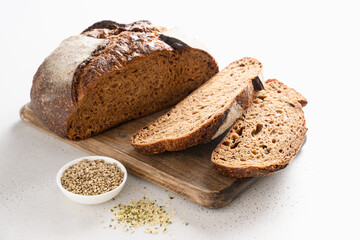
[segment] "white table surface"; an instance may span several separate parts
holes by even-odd
[[[359,30],[360,18],[356,1],[341,1],[341,5],[328,1],[302,1],[295,3],[288,1],[238,1],[233,3],[224,1],[214,3],[189,1],[164,2],[150,1],[72,1],[2,1],[0,9],[1,26],[0,51],[0,109],[0,239],[235,239],[360,239],[359,230],[359,161],[360,136],[359,125],[359,65],[360,45]],[[77,34],[96,21],[106,19],[127,23],[145,18],[164,26],[179,26],[206,44],[222,68],[231,62],[245,56],[255,57],[263,63],[265,78],[277,78],[300,92],[308,99],[309,103],[304,109],[308,126],[307,142],[298,157],[284,170],[272,176],[263,178],[225,208],[210,210],[196,205],[178,196],[171,200],[165,190],[132,175],[117,200],[94,206],[79,205],[65,198],[55,184],[55,175],[59,168],[69,161],[87,154],[31,127],[21,121],[18,114],[20,107],[28,102],[33,75],[45,57],[66,37]],[[165,203],[170,202],[177,214],[172,225],[168,227],[171,234],[148,235],[140,229],[133,234],[106,228],[111,216],[108,209],[117,203],[126,203],[133,199],[140,199],[144,194],[154,200]],[[189,222],[188,227],[181,222]]]

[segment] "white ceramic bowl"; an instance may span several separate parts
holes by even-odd
[[[88,157],[84,157],[76,159],[64,165],[58,172],[56,177],[56,181],[58,186],[65,196],[74,201],[79,203],[86,204],[96,204],[104,202],[109,200],[115,197],[122,189],[127,179],[127,172],[125,167],[118,161],[112,158],[107,157],[103,156],[86,156]],[[79,162],[84,159],[87,159],[91,161],[91,160],[102,159],[106,162],[109,163],[116,163],[123,173],[124,173],[123,180],[119,186],[112,190],[108,192],[102,194],[96,195],[92,195],[88,196],[84,195],[76,194],[69,191],[64,188],[61,183],[61,179],[63,172],[71,166]]]

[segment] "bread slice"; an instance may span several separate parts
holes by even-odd
[[[31,107],[40,120],[51,130],[61,136],[76,140],[87,138],[126,121],[138,118],[169,107],[179,102],[218,72],[218,65],[212,56],[204,50],[169,35],[165,28],[155,26],[147,21],[140,21],[129,24],[121,24],[110,21],[102,21],[94,24],[78,35],[67,38],[42,63],[34,77],[31,92]]]
[[[234,62],[213,77],[199,88],[178,104],[166,114],[160,117],[137,132],[131,139],[131,143],[137,151],[143,154],[155,154],[167,151],[175,151],[182,150],[201,143],[205,143],[218,136],[233,124],[236,118],[240,116],[242,112],[252,101],[254,94],[254,87],[260,89],[262,87],[260,79],[262,75],[262,65],[258,60],[251,58],[244,58]]]
[[[302,107],[306,105],[307,101],[302,95],[275,79],[265,81],[264,90],[258,91],[252,104],[235,123],[223,140],[212,153],[212,161],[216,171],[226,176],[239,178],[248,177],[266,176],[285,168],[296,155],[303,143],[307,129],[305,125],[305,119]]]

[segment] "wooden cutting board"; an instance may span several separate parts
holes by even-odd
[[[199,205],[209,208],[219,208],[228,204],[240,193],[246,190],[250,185],[256,181],[256,178],[237,179],[224,177],[220,175],[213,170],[210,158],[212,151],[217,145],[221,139],[221,137],[209,143],[196,146],[183,151],[175,152],[169,152],[161,154],[148,156],[139,154],[134,150],[129,141],[131,135],[151,121],[165,112],[165,111],[160,112],[135,120],[122,124],[103,133],[88,139],[79,141],[71,141],[60,137],[49,131],[35,115],[31,109],[29,103],[20,109],[20,116],[23,121],[63,141],[94,155],[101,155],[111,157],[121,162],[127,169],[131,173],[149,181]]]

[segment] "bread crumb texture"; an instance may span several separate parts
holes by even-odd
[[[216,62],[210,54],[200,49],[192,48],[179,40],[163,37],[164,28],[155,26],[147,21],[140,21],[129,24],[120,24],[110,21],[102,21],[91,26],[80,35],[66,40],[42,63],[34,77],[31,93],[31,100],[32,108],[37,116],[42,120],[48,128],[61,136],[76,140],[87,138],[126,121],[138,118],[174,105],[180,101],[218,72],[218,67]],[[79,61],[78,48],[68,46],[81,46],[87,50]],[[58,63],[64,62],[66,66],[60,68]],[[88,42],[94,42],[90,49]]]
[[[171,151],[181,150],[203,142],[209,141],[219,127],[226,116],[228,110],[236,100],[243,108],[251,102],[253,89],[252,80],[260,75],[262,70],[262,64],[254,58],[243,58],[233,63],[217,74],[173,108],[169,112],[143,128],[134,135],[131,140],[134,147],[140,152],[149,154],[162,152],[166,150]]]
[[[302,105],[306,105],[307,101],[304,97],[293,89],[289,88],[284,84],[276,80],[272,79],[267,81],[264,90],[258,91],[252,104],[236,122],[223,140],[214,151],[212,155],[212,161],[216,170],[221,174],[232,177],[247,177],[266,176],[286,167],[296,155],[304,140],[307,129],[305,125],[305,117],[302,109]]]

